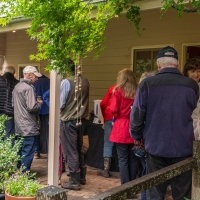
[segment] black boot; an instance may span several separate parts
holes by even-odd
[[[97,173],[97,175],[103,176],[103,177],[107,178],[111,177],[110,176],[109,172],[111,163],[111,158],[104,158],[104,170],[99,170]]]
[[[61,186],[63,188],[73,190],[80,190],[80,172],[75,172],[77,173],[70,173],[70,178],[69,182],[62,183]]]
[[[70,177],[70,174],[68,166],[67,169],[66,167],[67,171],[66,175]]]
[[[86,183],[86,178],[87,166],[82,166],[84,167],[80,167],[80,171],[81,169],[80,174],[80,184],[85,185]]]

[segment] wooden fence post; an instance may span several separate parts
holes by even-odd
[[[192,200],[200,200],[200,140],[197,140],[193,142],[193,156],[195,159],[195,166],[192,171]]]
[[[47,186],[47,187],[37,190],[36,196],[36,200],[67,200],[67,190],[65,190],[65,189],[54,186]]]

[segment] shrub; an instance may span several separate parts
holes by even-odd
[[[4,115],[0,115],[0,193],[4,193],[4,182],[9,179],[10,176],[17,171],[17,163],[20,159],[20,157],[18,154],[22,144],[22,140],[15,140],[15,136],[10,136],[9,138],[5,139],[4,140],[5,134],[5,123],[9,118],[8,116]]]
[[[40,185],[39,181],[35,179],[35,173],[32,173],[32,175],[29,171],[23,172],[25,173],[21,172],[24,171],[21,169],[19,170],[8,179],[10,180],[5,181],[4,186],[6,191],[9,195],[23,197],[33,197],[36,195],[36,191],[41,188],[42,188],[42,185]]]

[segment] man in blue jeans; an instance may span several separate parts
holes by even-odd
[[[23,71],[24,77],[23,79],[20,79],[20,81],[15,87],[13,91],[13,102],[14,110],[15,130],[16,134],[18,137],[23,139],[21,150],[19,151],[19,155],[23,157],[21,159],[18,163],[18,168],[22,167],[20,166],[24,166],[23,172],[24,171],[29,171],[31,166],[32,161],[34,156],[36,140],[36,137],[39,133],[39,129],[40,129],[38,121],[38,113],[42,105],[43,101],[41,100],[36,100],[36,96],[35,89],[33,85],[33,84],[39,79],[37,78],[42,76],[37,70],[34,66],[26,66]]]
[[[136,140],[143,139],[147,154],[146,158],[147,170],[147,174],[148,174],[186,159],[192,155],[193,151],[194,134],[193,129],[193,121],[191,117],[193,111],[196,107],[199,96],[199,89],[198,85],[194,80],[182,75],[178,68],[178,53],[174,48],[167,46],[158,52],[157,59],[158,73],[154,76],[146,78],[139,84],[130,117],[131,117],[130,126],[131,136]],[[190,170],[170,180],[171,181],[172,195],[174,200],[183,200],[184,198],[191,199],[191,192],[192,174]],[[163,200],[167,190],[168,182],[163,183],[155,186],[147,190],[147,200]]]

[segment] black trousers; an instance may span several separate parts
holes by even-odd
[[[174,200],[185,200],[185,198],[190,199],[191,199],[191,195],[192,175],[192,170],[190,170],[180,175],[175,177],[170,180],[171,184],[172,192],[172,196]],[[189,157],[171,158],[166,158],[162,157],[154,156],[150,154],[147,154],[146,160],[147,168],[147,174],[154,172],[158,170],[176,163],[186,159]],[[164,182],[164,183],[158,185],[151,188],[147,190],[147,200],[164,200],[168,184],[168,182]]]
[[[134,144],[125,144],[115,143],[116,145],[117,152],[118,156],[120,172],[121,182],[121,184],[123,184],[133,180],[136,179],[137,169],[138,162],[138,158],[134,153],[132,149],[134,146]]]
[[[85,165],[85,163],[84,154],[82,150],[83,140],[83,135],[86,130],[86,124],[85,120],[82,120],[82,125],[76,126],[76,124],[77,120],[70,120],[72,121],[62,122],[61,121],[60,128],[60,133],[62,148],[63,154],[66,155],[67,158],[64,159],[67,160],[70,174],[71,173],[75,173],[80,167]]]

